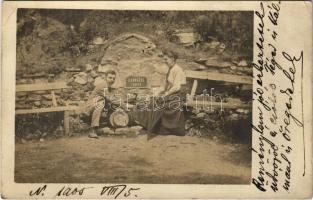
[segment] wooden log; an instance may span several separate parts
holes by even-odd
[[[116,110],[118,111],[114,111],[110,116],[109,121],[110,119],[110,124],[114,127],[126,127],[128,125],[129,121],[129,117],[127,113],[122,110]]]

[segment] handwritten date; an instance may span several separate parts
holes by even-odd
[[[112,185],[108,186],[103,186],[99,195],[102,196],[112,197],[115,199],[119,197],[126,198],[130,197],[131,198],[137,197],[137,193],[134,191],[137,191],[141,189],[139,188],[133,188],[131,187],[127,188],[127,185]],[[63,186],[62,188],[58,190],[54,197],[62,197],[79,196],[83,196],[87,190],[94,189],[98,189],[94,187],[77,187]],[[33,197],[44,196],[45,196],[45,191],[46,193],[48,187],[47,185],[43,185],[34,189],[29,192],[29,196]],[[93,192],[98,193],[98,190]]]

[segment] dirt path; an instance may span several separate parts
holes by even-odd
[[[158,136],[147,142],[147,135],[142,135],[135,138],[100,137],[99,139],[91,139],[86,136],[68,138],[64,138],[42,142],[20,144],[16,144],[15,179],[16,182],[32,182],[65,183],[77,182],[84,183],[114,183],[118,182],[131,183],[191,183],[224,184],[249,184],[251,165],[250,161],[251,157],[251,152],[248,147],[244,145],[224,144],[217,143],[216,141],[194,137],[162,136]]]

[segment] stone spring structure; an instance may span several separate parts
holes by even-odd
[[[99,76],[99,72],[104,72],[110,69],[117,71],[117,78],[114,86],[120,89],[121,93],[127,92],[132,93],[147,94],[151,93],[151,89],[155,87],[162,87],[165,83],[165,78],[168,68],[164,62],[163,58],[162,51],[155,46],[155,44],[145,37],[137,34],[124,34],[114,39],[103,44],[105,49],[103,57],[100,64],[93,66],[87,63],[85,69],[69,69],[62,73],[57,78],[52,81],[56,82],[61,81],[66,81],[70,87],[69,89],[65,89],[55,92],[57,101],[61,105],[79,105],[85,102],[88,98],[95,85],[102,81]],[[16,93],[16,109],[22,109],[47,107],[51,106],[51,97],[48,92],[42,91],[38,91],[31,93]],[[146,88],[126,88],[126,79],[132,76],[146,77]],[[17,83],[41,83],[43,84],[49,80],[40,76],[32,76],[21,80],[17,80]]]
[[[22,79],[17,79],[17,84],[26,83],[36,83],[43,84],[49,81],[66,81],[69,88],[55,91],[56,99],[59,105],[74,105],[79,106],[85,103],[96,84],[100,82],[99,71],[103,72],[110,69],[114,69],[117,73],[117,79],[114,87],[120,88],[120,94],[131,93],[137,93],[136,101],[141,98],[145,98],[147,94],[151,94],[152,88],[162,87],[165,83],[165,79],[168,68],[164,62],[162,51],[150,40],[142,35],[134,34],[124,34],[114,39],[98,45],[103,45],[104,49],[103,56],[98,65],[92,65],[85,63],[84,69],[76,68],[66,70],[59,75],[52,78],[55,75],[26,76]],[[212,113],[206,113],[195,111],[193,114],[200,123],[195,122],[192,118],[187,121],[186,127],[190,135],[201,135],[201,132],[194,130],[204,130],[203,127],[207,127],[215,133],[220,132],[225,133],[225,130],[218,130],[225,127],[225,123],[231,126],[229,129],[233,129],[232,123],[238,124],[237,121],[240,120],[245,124],[249,117],[250,110],[242,110],[234,108],[225,111],[223,115],[225,119],[221,120],[219,115]],[[30,93],[22,92],[16,94],[16,109],[24,109],[52,107],[50,91],[36,91]],[[145,88],[126,88],[126,79],[131,76],[146,77],[147,83]],[[72,130],[79,130],[85,127],[80,119],[75,118],[71,118]],[[185,69],[184,63],[179,63]],[[232,70],[231,65],[226,70]],[[186,66],[192,66],[196,64],[190,65],[187,62]],[[204,134],[209,134],[207,129]],[[126,99],[125,95],[123,98]]]

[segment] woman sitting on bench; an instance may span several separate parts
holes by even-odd
[[[160,134],[164,134],[185,135],[185,118],[183,109],[184,103],[186,99],[186,77],[184,72],[182,68],[176,63],[177,55],[171,51],[163,51],[165,61],[169,68],[166,78],[166,84],[164,89],[157,98],[153,98],[152,103],[150,100],[150,107],[149,111],[145,110],[137,110],[133,111],[133,116],[136,121],[147,129],[148,133],[155,133],[156,131]],[[159,131],[156,127],[160,127]]]

